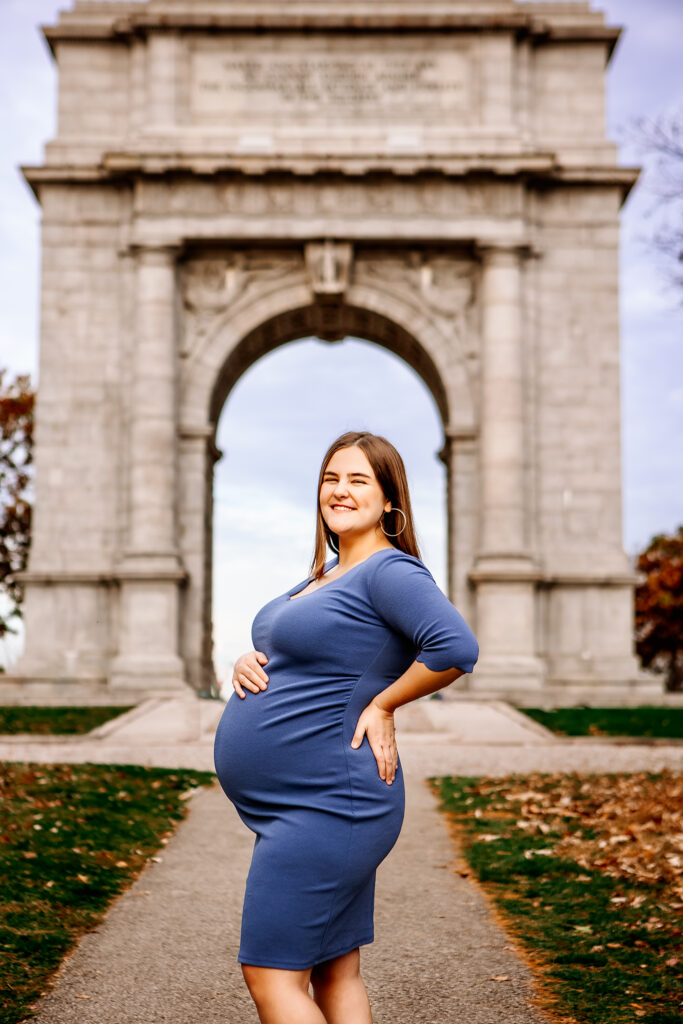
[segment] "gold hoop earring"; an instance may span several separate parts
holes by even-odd
[[[407,517],[405,513],[401,509],[392,507],[387,514],[391,512],[396,512],[400,513],[403,517],[404,521],[402,528],[396,533],[387,533],[383,526],[380,520],[380,527],[383,533],[387,536],[391,537],[395,537],[401,534],[405,529],[407,525]]]

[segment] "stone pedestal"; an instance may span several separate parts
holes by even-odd
[[[119,569],[120,590],[119,651],[111,665],[110,687],[114,690],[132,690],[164,694],[187,690],[184,665],[178,653],[178,624],[179,602],[178,588],[185,576],[183,572],[143,568],[143,559],[137,571],[131,567],[133,560],[129,559],[125,570]]]

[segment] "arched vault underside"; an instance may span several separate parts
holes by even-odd
[[[353,337],[376,343],[400,358],[415,370],[431,392],[445,427],[449,422],[449,401],[447,389],[436,365],[426,349],[419,344],[413,335],[400,324],[375,311],[347,305],[334,306],[317,303],[284,312],[254,327],[228,355],[218,374],[209,405],[209,420],[216,424],[228,395],[243,373],[263,356],[283,344],[306,337],[317,337],[324,341],[334,342]]]

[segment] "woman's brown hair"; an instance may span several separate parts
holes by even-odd
[[[320,503],[320,492],[325,471],[329,462],[337,450],[353,446],[359,447],[368,459],[386,499],[390,501],[393,508],[401,509],[406,517],[403,530],[403,517],[396,510],[383,514],[381,522],[387,532],[399,534],[387,538],[396,548],[421,559],[415,531],[406,472],[402,458],[394,446],[384,437],[367,432],[349,431],[339,436],[330,446],[324,456],[319,474],[317,492],[317,517],[314,554],[311,564],[310,575],[317,580],[323,575],[328,543],[334,552],[338,552],[338,535],[331,531],[323,518]]]

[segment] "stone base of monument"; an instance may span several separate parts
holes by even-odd
[[[443,699],[451,701],[502,701],[522,707],[537,707],[547,709],[585,705],[593,707],[633,707],[641,705],[670,706],[683,706],[683,693],[670,693],[665,691],[663,677],[646,677],[630,683],[625,682],[592,684],[546,684],[541,687],[525,687],[522,681],[517,685],[501,687],[490,686],[467,690],[450,687],[443,691]]]
[[[109,689],[113,692],[143,692],[147,696],[179,696],[190,695],[194,692],[184,680],[184,668],[182,660],[176,656],[155,653],[147,656],[139,654],[116,657],[112,662]]]
[[[496,654],[481,654],[473,673],[456,681],[461,683],[460,689],[478,697],[481,692],[495,692],[504,695],[518,688],[526,690],[541,690],[544,685],[545,668],[541,659],[532,656],[518,655],[503,656]]]
[[[40,705],[51,706],[134,705],[151,698],[162,698],[195,697],[194,691],[187,685],[181,691],[176,687],[155,687],[152,693],[150,687],[134,686],[116,689],[109,686],[105,680],[79,680],[34,678],[22,676],[0,675],[0,705]]]
[[[129,710],[82,734],[22,735],[3,737],[3,742],[15,743],[72,744],[97,740],[141,748],[150,744],[169,744],[201,741],[212,737],[225,705],[223,701],[215,699],[201,699],[191,694],[183,697],[157,697],[142,699]],[[80,700],[50,699],[33,691],[25,700],[5,699],[7,691],[0,690],[0,704],[45,705],[74,705],[117,704],[123,702],[109,698],[96,700],[81,696]]]
[[[11,705],[83,706],[88,705],[130,705],[146,698],[148,694],[144,691],[112,692],[105,680],[88,680],[48,679],[44,678],[3,674],[0,678],[0,705]]]

